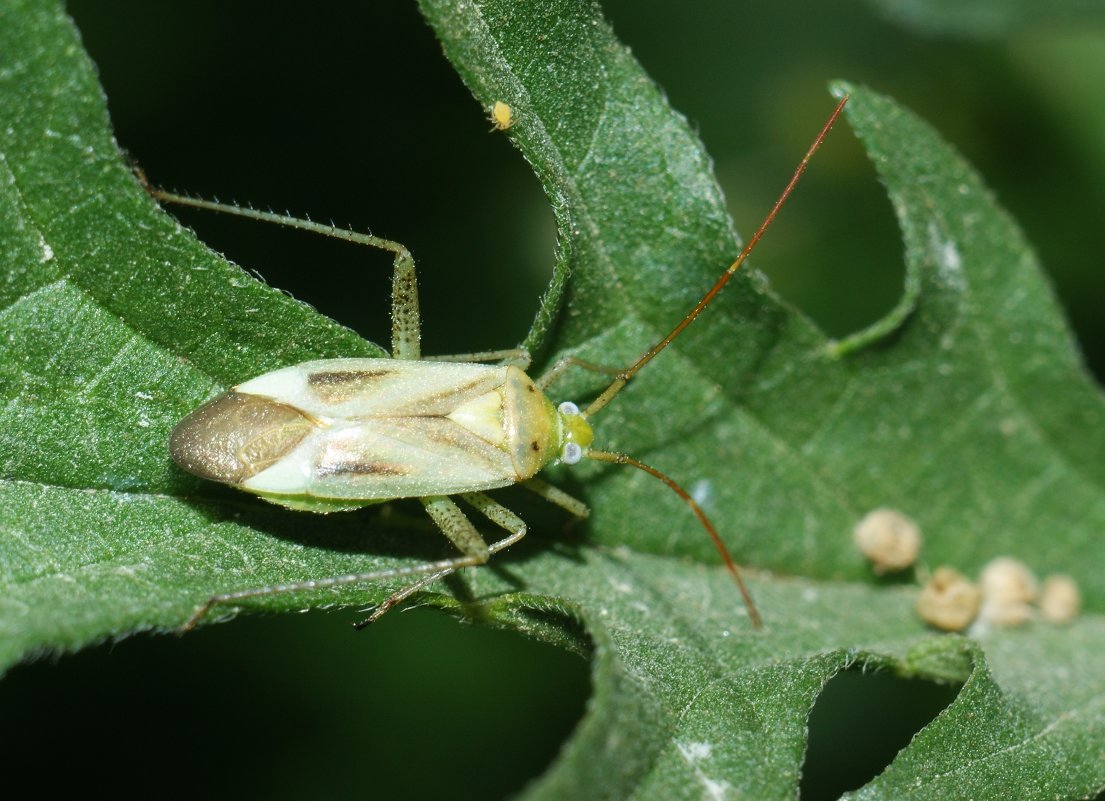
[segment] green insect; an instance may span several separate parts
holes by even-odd
[[[257,376],[206,403],[181,420],[170,436],[169,451],[176,464],[192,474],[236,487],[288,508],[322,513],[355,509],[400,498],[417,498],[460,555],[449,559],[412,566],[245,589],[213,596],[198,608],[183,628],[192,629],[213,607],[258,597],[408,576],[413,583],[388,597],[358,627],[365,626],[430,584],[462,568],[480,565],[526,536],[525,521],[485,493],[517,483],[581,519],[590,513],[584,503],[535,476],[549,464],[576,464],[584,458],[634,466],[661,480],[684,500],[708,532],[741,593],[752,624],[760,629],[762,620],[736,566],[712,523],[691,496],[671,478],[630,456],[594,448],[591,418],[605,407],[641,369],[674,340],[717,295],[756,246],[842,110],[845,97],[824,126],[769,214],[734,262],[676,327],[629,367],[618,371],[566,356],[535,381],[525,373],[530,356],[521,349],[425,359],[420,352],[420,321],[415,264],[407,249],[396,242],[293,218],[151,190],[156,199],[285,225],[380,248],[395,254],[392,291],[392,358],[353,358],[310,361]],[[583,410],[570,401],[555,405],[544,393],[571,366],[613,375],[611,383]],[[508,534],[488,545],[454,499],[458,498]]]

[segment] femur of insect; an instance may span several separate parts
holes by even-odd
[[[274,213],[193,198],[146,187],[156,200],[266,221],[382,249],[393,254],[391,358],[349,358],[312,361],[272,371],[242,383],[195,409],[172,430],[168,451],[181,468],[203,478],[225,483],[291,509],[322,513],[349,510],[401,498],[415,498],[461,555],[433,562],[251,588],[214,595],[197,608],[181,629],[190,630],[214,608],[271,595],[335,588],[356,583],[411,578],[413,582],[384,599],[357,628],[364,627],[432,583],[466,567],[480,565],[526,536],[525,522],[485,492],[516,483],[581,519],[590,513],[585,503],[535,476],[545,466],[592,460],[633,466],[660,480],[685,502],[708,533],[741,594],[751,625],[762,629],[762,619],[737,566],[708,515],[674,479],[629,455],[596,449],[590,419],[607,406],[644,367],[682,333],[716,297],[758,244],[848,101],[844,97],[820,131],[768,215],[734,261],[679,323],[629,367],[617,370],[568,356],[560,360],[535,382],[525,372],[531,359],[522,349],[430,357],[421,356],[421,327],[415,264],[407,248],[391,240]],[[570,367],[611,375],[613,380],[583,409],[568,401],[555,406],[544,392]],[[479,533],[455,497],[507,534],[489,544]]]

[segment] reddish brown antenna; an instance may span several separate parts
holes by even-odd
[[[622,390],[633,376],[683,332],[715,298],[756,247],[797,184],[812,158],[837,120],[849,98],[846,94],[840,101],[799,164],[776,202],[759,227],[730,266],[726,268],[715,283],[675,327],[661,340],[652,346],[631,366],[617,374],[614,379],[581,414],[586,418],[600,411]],[[588,457],[598,460],[631,465],[643,470],[664,482],[687,503],[709,534],[740,591],[754,628],[762,628],[762,620],[738,568],[716,530],[704,512],[688,493],[672,479],[654,468],[624,454],[589,450]]]
[[[754,250],[801,178],[810,161],[837,120],[849,98],[846,94],[840,101],[801,161],[778,199],[755,233],[744,247],[732,264],[728,266],[715,283],[688,314],[660,341],[654,345],[631,366],[617,375],[615,379],[583,412],[585,418],[603,409],[640,369],[670,344],[685,328],[691,324],[722,289]]]

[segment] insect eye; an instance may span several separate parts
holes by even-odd
[[[561,455],[560,461],[565,464],[573,465],[578,463],[582,458],[583,450],[579,444],[573,442],[569,442],[564,445]]]
[[[580,412],[578,406],[574,403],[570,401],[565,401],[559,404],[558,409],[559,413],[563,415],[579,415]]]

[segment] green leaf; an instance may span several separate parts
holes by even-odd
[[[1053,298],[1020,234],[973,173],[929,128],[885,98],[854,87],[849,113],[891,194],[907,242],[907,292],[888,319],[843,342],[827,342],[810,322],[774,298],[754,271],[739,276],[700,321],[595,419],[601,446],[643,457],[691,488],[741,559],[761,570],[750,581],[768,627],[754,633],[709,541],[682,504],[645,475],[596,465],[563,478],[592,504],[586,535],[529,541],[452,585],[433,603],[575,649],[594,660],[593,707],[555,765],[528,791],[528,797],[699,798],[706,794],[793,799],[802,762],[809,709],[831,675],[857,665],[965,684],[958,698],[859,796],[1077,798],[1102,787],[1102,683],[1086,668],[1103,657],[1102,576],[1104,404],[1082,369]],[[3,243],[0,360],[0,656],[6,665],[34,650],[76,648],[101,638],[178,625],[213,592],[425,560],[440,554],[432,527],[405,507],[322,517],[292,513],[182,475],[169,461],[165,444],[173,423],[213,392],[274,367],[314,358],[381,351],[207,251],[152,204],[117,152],[93,72],[60,8],[26,0],[0,10],[0,104],[9,123],[0,130],[0,239]],[[737,253],[737,243],[701,145],[591,6],[566,0],[523,9],[510,1],[455,4],[428,0],[422,6],[455,66],[481,102],[509,101],[518,120],[508,133],[541,178],[557,216],[560,238],[557,273],[527,344],[553,359],[564,352],[621,365],[668,331]],[[1041,573],[1062,569],[1080,581],[1090,611],[1072,626],[971,632],[970,639],[928,632],[912,611],[914,589],[877,582],[851,544],[851,526],[869,508],[894,505],[922,522],[927,562],[973,571],[995,555],[1013,553]],[[258,600],[250,609],[286,610],[324,603],[371,605],[393,588],[373,586]],[[573,398],[599,386],[584,375],[556,389]]]

